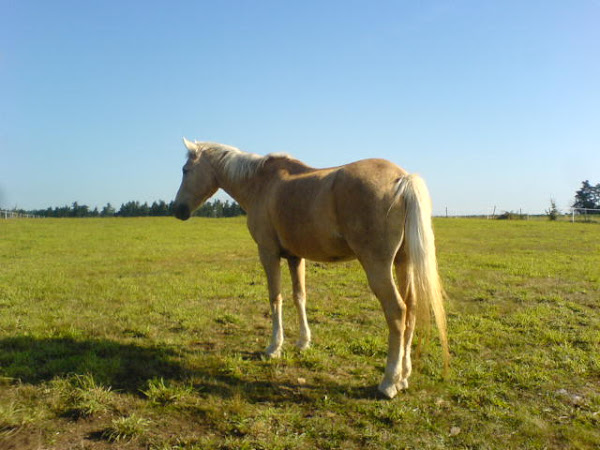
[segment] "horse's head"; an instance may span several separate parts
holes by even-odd
[[[186,163],[183,167],[183,178],[174,203],[175,215],[178,219],[186,220],[190,217],[191,213],[217,191],[218,185],[214,171],[208,160],[203,153],[203,148],[201,144],[197,142],[191,142],[184,138],[183,140],[185,145],[188,150],[188,159]]]

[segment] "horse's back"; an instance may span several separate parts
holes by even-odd
[[[283,176],[273,187],[270,211],[271,220],[280,243],[285,251],[296,256],[317,260],[331,261],[355,258],[358,249],[368,245],[374,239],[383,237],[382,233],[388,235],[386,223],[390,206],[394,199],[394,187],[399,179],[407,173],[391,162],[379,159],[369,159],[330,169],[317,169],[298,175]]]

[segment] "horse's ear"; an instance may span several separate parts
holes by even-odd
[[[198,148],[198,146],[197,144],[190,141],[188,141],[184,136],[183,140],[185,147],[191,152],[197,152]]]

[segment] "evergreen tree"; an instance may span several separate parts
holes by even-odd
[[[169,214],[169,208],[167,204],[162,200],[158,201],[160,202],[153,202],[150,208],[149,213],[150,216],[168,216]]]
[[[575,208],[592,209],[600,209],[600,183],[594,186],[590,184],[588,180],[582,182],[582,187],[576,192],[575,197],[575,201],[572,206]],[[591,211],[588,213],[599,213],[599,211]]]
[[[110,203],[107,203],[107,205],[103,207],[101,212],[100,215],[102,217],[111,217],[115,215],[115,210]]]

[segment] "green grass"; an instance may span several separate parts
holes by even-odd
[[[196,219],[183,223],[170,218],[142,219],[57,219],[0,221],[0,448],[150,448],[154,449],[257,448],[597,448],[600,444],[600,225],[539,221],[491,221],[472,219],[435,219],[440,269],[449,297],[447,308],[452,361],[450,378],[442,380],[440,354],[435,338],[416,364],[409,389],[390,402],[379,397],[375,388],[383,374],[387,339],[384,318],[357,262],[334,265],[307,263],[308,313],[315,345],[302,354],[292,345],[299,334],[287,274],[284,279],[286,345],[282,358],[268,361],[260,356],[271,334],[265,278],[243,219]]]

